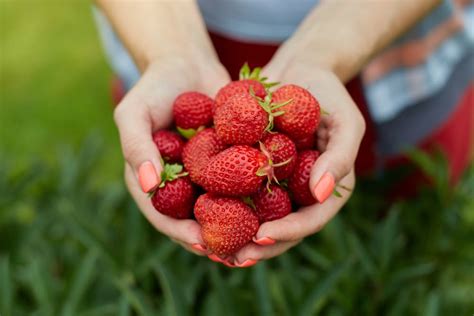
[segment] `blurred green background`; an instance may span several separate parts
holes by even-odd
[[[111,114],[110,85],[111,73],[104,59],[91,14],[90,3],[78,1],[4,1],[0,2],[0,63],[1,67],[0,132],[0,315],[255,315],[470,315],[474,310],[474,255],[472,244],[474,225],[474,168],[468,171],[457,187],[448,185],[445,161],[441,155],[412,154],[414,161],[435,182],[432,187],[424,189],[417,198],[387,205],[383,195],[393,176],[400,176],[399,172],[380,178],[361,181],[350,203],[324,230],[284,255],[246,270],[232,270],[186,252],[153,230],[136,209],[122,183],[122,158]]]

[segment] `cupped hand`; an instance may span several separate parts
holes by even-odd
[[[147,68],[140,79],[115,109],[114,118],[118,128],[123,152],[126,161],[125,166],[125,179],[129,190],[141,211],[152,225],[158,230],[180,244],[188,250],[198,254],[204,254],[199,245],[203,245],[199,224],[193,220],[177,220],[157,212],[152,205],[147,194],[159,185],[162,168],[160,160],[160,154],[152,139],[152,131],[169,127],[172,121],[172,104],[177,95],[186,91],[198,91],[213,97],[218,89],[230,80],[228,74],[218,62],[205,62],[193,63],[178,57],[174,57],[151,63]]]
[[[304,238],[321,230],[337,213],[348,200],[355,185],[354,164],[365,129],[364,119],[339,78],[331,71],[304,64],[295,64],[284,67],[276,62],[272,62],[262,71],[271,79],[283,83],[293,83],[307,89],[317,98],[323,111],[320,125],[317,132],[317,149],[322,153],[312,168],[310,182],[310,189],[318,203],[298,210],[281,219],[264,223],[260,227],[255,238],[256,242],[249,244],[234,255],[234,263],[238,266],[249,266],[260,260],[272,258],[286,251],[298,243]],[[331,194],[335,186],[339,187],[340,197]]]

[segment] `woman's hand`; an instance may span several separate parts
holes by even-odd
[[[281,63],[271,62],[264,70],[266,76],[283,84],[288,83],[295,83],[307,89],[317,98],[324,113],[321,117],[321,121],[317,134],[317,146],[321,154],[312,169],[310,181],[310,189],[316,199],[322,202],[303,208],[281,219],[265,223],[261,225],[256,235],[256,242],[248,245],[242,249],[234,256],[236,265],[248,266],[256,261],[270,258],[281,254],[298,243],[304,238],[321,230],[337,213],[350,197],[351,192],[343,188],[354,188],[355,180],[353,167],[365,129],[365,123],[361,114],[338,77],[330,71],[303,64],[291,64],[286,67],[281,67]],[[337,197],[331,194],[324,200],[327,195],[320,192],[332,192],[335,184],[339,184],[342,197]]]
[[[172,104],[177,95],[186,91],[198,91],[213,97],[218,89],[229,81],[228,74],[218,62],[202,61],[192,63],[183,58],[173,57],[150,63],[140,80],[125,97],[115,110],[114,118],[119,130],[123,153],[126,161],[125,168],[125,178],[128,188],[143,214],[156,229],[180,244],[185,248],[198,254],[204,254],[199,245],[203,245],[199,224],[193,220],[177,220],[161,214],[154,209],[147,194],[159,185],[162,168],[160,161],[160,154],[152,139],[152,131],[168,127],[172,121]]]

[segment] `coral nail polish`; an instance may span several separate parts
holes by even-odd
[[[207,253],[207,251],[206,247],[200,244],[196,243],[196,244],[191,245],[192,248],[197,251],[205,253],[206,251]]]
[[[138,179],[143,192],[147,193],[151,191],[156,188],[159,184],[161,179],[159,178],[154,166],[153,165],[150,161],[146,161],[141,164],[138,170]]]
[[[217,256],[218,255],[213,254],[209,254],[208,257],[211,261],[217,262],[220,263],[224,263],[224,260]]]
[[[255,243],[262,246],[266,246],[275,244],[275,240],[269,237],[263,237],[259,239],[257,239],[254,237],[253,239],[254,243]]]
[[[237,266],[235,265],[229,261],[228,260],[224,260],[222,263],[226,266],[231,268],[235,268]]]
[[[243,263],[240,264],[236,263],[236,266],[241,268],[245,268],[250,267],[258,263],[258,261],[256,260],[250,259],[245,260]]]
[[[322,176],[322,177],[317,184],[314,189],[314,194],[317,200],[321,203],[323,203],[332,193],[334,189],[335,185],[335,181],[334,177],[331,173],[327,172]]]

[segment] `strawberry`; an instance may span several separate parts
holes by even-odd
[[[184,146],[184,142],[178,134],[167,130],[158,130],[152,134],[153,140],[157,147],[163,159],[167,162],[174,163],[181,162],[182,152]]]
[[[271,159],[273,164],[279,165],[281,166],[275,166],[274,170],[274,174],[277,180],[282,180],[288,178],[291,174],[296,164],[297,153],[295,145],[291,139],[285,135],[280,133],[267,133],[262,140],[263,146]]]
[[[312,205],[316,202],[310,190],[309,184],[311,169],[315,162],[319,156],[319,152],[314,150],[307,150],[299,153],[296,165],[288,184],[289,189],[292,194],[294,201],[303,206]]]
[[[258,192],[254,195],[252,200],[255,207],[255,212],[259,219],[259,222],[262,223],[282,218],[291,213],[292,208],[290,198],[287,192],[281,187],[273,184],[268,187],[270,188],[261,187]]]
[[[276,83],[266,83],[267,78],[263,77],[264,78],[260,77],[261,68],[255,68],[252,72],[246,62],[241,69],[240,72],[238,81],[233,81],[228,84],[219,90],[215,98],[215,105],[214,112],[221,106],[225,103],[232,97],[237,94],[247,94],[252,90],[255,96],[263,99],[266,95],[266,89],[272,87]]]
[[[264,85],[258,81],[253,79],[243,79],[245,80],[233,81],[231,82],[219,90],[215,98],[215,105],[214,112],[220,107],[224,104],[232,97],[237,94],[248,94],[251,88],[253,90],[255,95],[259,97],[264,98],[266,94]]]
[[[202,171],[208,164],[211,158],[226,148],[225,144],[219,140],[214,128],[209,128],[199,132],[192,138],[188,142],[184,147],[182,156],[185,168],[188,170],[191,180],[196,183],[202,186]]]
[[[193,92],[186,92],[179,95],[175,100],[173,106],[173,117],[179,131],[183,131],[183,136],[188,132],[199,128],[209,126],[212,122],[212,112],[214,105],[214,101],[209,97],[201,93],[192,91]]]
[[[156,210],[161,213],[177,219],[186,219],[191,217],[195,195],[195,190],[186,172],[183,172],[183,167],[178,164],[165,164],[164,169],[161,175],[162,180],[159,186],[152,195],[152,203]]]
[[[250,195],[256,192],[262,184],[265,176],[271,176],[272,168],[267,157],[257,149],[244,145],[238,145],[229,148],[214,156],[202,172],[203,182],[203,186],[207,191],[218,194],[228,196],[241,196]]]
[[[208,249],[219,256],[227,256],[233,254],[250,242],[255,235],[259,227],[258,217],[254,213],[252,209],[241,200],[236,198],[221,197],[208,193],[200,196],[195,203],[194,210],[195,217],[202,227],[202,237]]]
[[[284,112],[282,115],[275,117],[275,126],[277,130],[283,132],[293,139],[305,138],[315,133],[319,124],[320,118],[320,109],[318,101],[312,96],[310,92],[303,88],[292,84],[279,87],[273,94],[273,102],[278,103],[282,103],[288,101],[292,101],[279,109],[279,111]]]
[[[215,129],[220,139],[228,144],[232,144],[251,145],[259,141],[263,134],[269,123],[269,115],[259,103],[259,101],[248,93],[242,94],[242,93],[233,96],[223,105],[216,110],[214,118]]]
[[[302,138],[294,139],[294,143],[298,151],[309,150],[307,149],[312,149],[315,147],[316,137],[313,133],[312,135]]]

